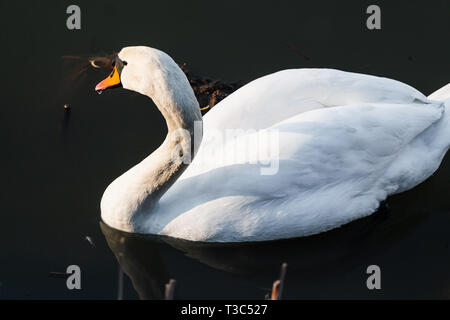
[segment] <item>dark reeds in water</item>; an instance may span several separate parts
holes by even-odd
[[[283,263],[281,267],[280,278],[274,281],[272,286],[272,290],[270,295],[270,297],[268,293],[265,298],[267,300],[281,300],[283,290],[285,283],[285,278],[288,264],[287,263]]]
[[[68,55],[62,56],[63,60],[71,64],[71,70],[68,74],[68,80],[76,81],[87,72],[91,69],[104,69],[111,70],[113,66],[114,60],[117,54],[116,51],[112,53],[103,55],[95,56],[86,56]]]
[[[244,84],[241,82],[228,82],[216,79],[192,75],[187,68],[186,64],[180,65],[180,67],[186,75],[189,81],[198,101],[203,114],[205,113],[215,105],[232,93],[242,86]]]
[[[175,291],[176,280],[172,279],[170,279],[168,283],[165,286],[165,294],[164,299],[167,300],[172,300],[174,299],[174,295]]]

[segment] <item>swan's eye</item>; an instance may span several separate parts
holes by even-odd
[[[121,75],[122,71],[122,70],[127,63],[126,61],[122,60],[118,57],[116,57],[114,62],[117,69],[118,74]]]

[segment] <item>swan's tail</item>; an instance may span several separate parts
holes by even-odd
[[[446,146],[445,153],[450,147],[450,83],[427,96],[431,100],[441,101],[445,107],[445,111],[441,127],[443,132],[442,135],[448,143],[447,148]]]
[[[429,95],[428,98],[432,100],[442,101],[448,99],[450,99],[450,83],[448,84]]]

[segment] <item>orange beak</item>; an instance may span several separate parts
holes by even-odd
[[[114,68],[110,75],[105,79],[96,85],[95,90],[96,91],[102,91],[108,88],[113,87],[120,84],[121,83],[119,73],[116,66],[114,66]]]

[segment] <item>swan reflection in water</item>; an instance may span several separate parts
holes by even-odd
[[[419,236],[411,236],[412,232],[425,222],[428,216],[419,210],[401,210],[395,214],[386,209],[374,215],[351,223],[335,230],[309,237],[260,243],[218,244],[194,242],[159,236],[131,234],[113,229],[101,222],[100,226],[109,246],[124,272],[131,280],[140,299],[163,299],[165,286],[171,278],[177,279],[176,298],[192,297],[191,293],[179,295],[178,290],[186,292],[198,290],[196,297],[207,298],[223,289],[217,283],[219,278],[232,279],[236,284],[249,282],[262,293],[258,296],[250,296],[255,299],[264,299],[265,294],[269,292],[273,281],[278,278],[280,267],[283,262],[288,262],[288,269],[285,288],[286,298],[313,298],[322,297],[322,292],[326,297],[347,298],[369,298],[374,296],[366,287],[367,267],[380,261],[379,254],[396,245],[399,241],[406,239],[411,246],[418,246],[422,241]],[[428,291],[438,292],[442,296],[445,281],[437,285],[435,279],[448,279],[448,274],[433,274],[433,261],[425,262],[418,266],[426,280],[423,296],[436,294]],[[177,255],[171,266],[163,253],[169,245]],[[194,277],[198,287],[183,287],[182,278],[188,275]],[[406,207],[409,200],[405,197],[395,199],[394,205]],[[386,285],[385,294],[389,287],[401,286],[402,281]],[[450,265],[449,257],[444,260],[440,259],[443,268]],[[397,261],[388,261],[389,265],[402,264],[402,258],[398,257]],[[395,296],[404,292],[400,289],[391,293]],[[389,282],[395,281],[396,277],[391,274]],[[230,290],[228,298],[236,298]],[[192,270],[193,263],[199,270]],[[388,290],[387,295],[378,297],[390,297]],[[409,205],[415,206],[413,200]],[[184,265],[189,265],[186,271]]]

